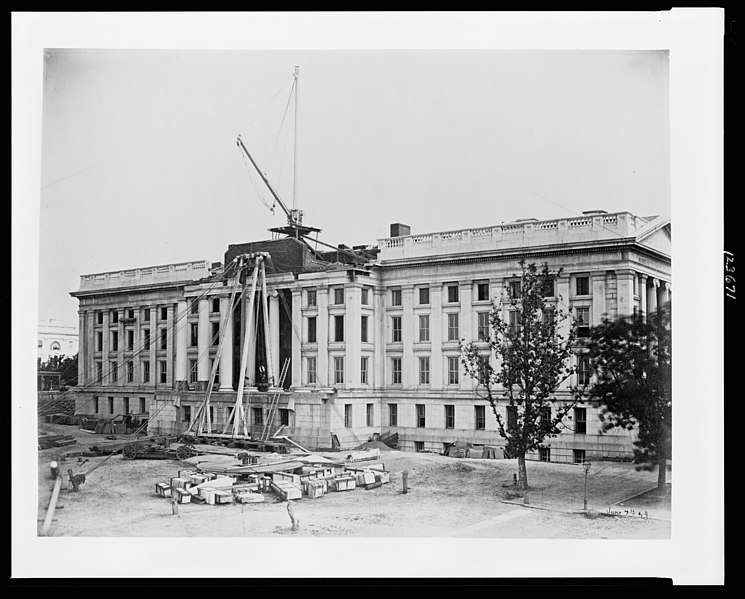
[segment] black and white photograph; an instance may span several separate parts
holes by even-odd
[[[721,296],[714,294],[713,327],[701,331],[705,293],[722,287],[721,9],[675,9],[661,13],[238,13],[14,14],[14,69],[13,302],[13,557],[15,576],[273,576],[470,577],[637,576],[719,584],[723,579],[723,471],[722,440],[722,381],[701,387],[700,375],[721,363]],[[191,552],[203,571],[188,571]],[[230,568],[249,562],[250,573]]]

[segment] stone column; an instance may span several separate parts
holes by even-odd
[[[402,357],[402,384],[404,388],[410,389],[416,386],[419,380],[419,371],[418,356],[414,354],[413,347],[415,326],[413,308],[413,297],[414,289],[412,285],[405,285],[401,287],[402,295],[402,311],[401,320],[402,348],[403,352]]]
[[[209,299],[201,298],[198,302],[198,351],[197,374],[197,380],[200,382],[209,380],[210,370],[210,358],[211,336],[209,316]]]
[[[177,383],[186,382],[188,379],[188,353],[187,334],[188,318],[187,314],[188,308],[188,304],[186,300],[182,299],[177,302],[176,307],[174,332],[175,342],[175,356],[176,362],[175,379]]]
[[[150,382],[154,387],[160,383],[160,373],[158,361],[156,355],[156,350],[158,346],[157,310],[157,306],[150,307],[150,320],[149,324],[150,334],[149,360],[151,365],[151,380]]]
[[[86,366],[89,349],[86,342],[86,312],[82,310],[79,310],[79,324],[78,341],[79,345],[78,352],[79,357],[78,362],[78,383],[81,387],[87,383],[86,374]]]
[[[430,288],[430,338],[431,346],[430,369],[430,383],[432,389],[441,389],[447,385],[447,364],[443,357],[442,347],[443,333],[442,292],[442,285],[435,285]]]
[[[233,311],[230,305],[230,296],[224,296],[220,298],[221,321],[227,315],[223,340],[223,345],[219,364],[220,380],[220,385],[219,390],[224,391],[232,390],[233,372],[233,328],[234,324]]]
[[[634,271],[627,269],[620,269],[616,271],[617,277],[618,309],[618,316],[629,316],[633,315],[633,308],[634,304],[633,293],[633,278],[635,275]]]
[[[464,339],[469,342],[474,340],[472,324],[473,317],[472,314],[472,291],[473,285],[471,281],[461,281],[459,284],[460,314],[459,319],[459,338]],[[460,387],[463,389],[471,389],[476,384],[476,380],[466,376],[461,373],[460,380]]]
[[[272,372],[268,373],[270,380],[273,380],[274,386],[279,386],[279,381],[281,369],[280,356],[279,308],[279,296],[277,290],[268,291],[269,327],[269,346],[271,354],[271,366]]]
[[[167,313],[165,325],[166,329],[166,358],[168,370],[167,386],[170,388],[174,388],[175,374],[175,368],[174,359],[175,355],[174,348],[174,337],[173,333],[174,319],[174,309],[173,304],[169,304],[166,308]]]
[[[361,292],[362,288],[360,282],[348,282],[345,286],[345,329],[344,333],[345,347],[345,370],[346,388],[356,388],[360,386],[361,353]]]
[[[642,274],[638,276],[640,281],[638,289],[640,300],[640,307],[644,321],[647,322],[647,284],[648,278],[646,274]]]
[[[302,300],[302,290],[298,288],[292,290],[292,326],[293,330],[291,346],[291,359],[292,387],[302,387],[302,337],[303,333]]]
[[[599,325],[602,321],[603,317],[607,315],[605,291],[605,273],[604,271],[600,273],[593,273],[591,277],[592,285],[591,293],[592,291],[593,301],[591,311],[591,325],[594,326]]]
[[[659,309],[664,306],[667,300],[666,301],[667,292],[666,287],[666,283],[658,279],[657,296],[657,305]]]
[[[651,278],[651,285],[647,289],[647,300],[649,313],[650,315],[654,314],[657,310],[657,292],[659,285],[659,280],[655,278]]]
[[[109,355],[109,338],[110,334],[109,330],[110,312],[108,308],[103,311],[102,340],[101,354],[102,370],[103,374],[102,383],[106,387],[111,384],[111,379]]]
[[[371,380],[376,388],[382,388],[385,384],[386,359],[385,348],[386,339],[385,336],[385,321],[386,317],[384,301],[385,299],[385,290],[376,287],[372,291],[373,313],[370,333],[373,344],[373,372]]]
[[[671,304],[671,283],[667,282],[664,283],[666,293],[666,297],[665,300],[668,305]]]
[[[318,349],[316,366],[317,370],[317,379],[320,385],[328,387],[332,385],[333,380],[330,376],[329,365],[328,345],[329,341],[329,329],[328,296],[329,289],[327,285],[317,286],[317,343]]]
[[[125,340],[124,325],[122,321],[125,315],[124,309],[117,309],[118,314],[117,335],[118,339],[117,358],[118,367],[119,369],[117,378],[118,380],[118,385],[125,385],[127,381],[126,382],[127,371],[124,356]]]

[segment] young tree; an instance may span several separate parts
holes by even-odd
[[[596,382],[589,393],[590,399],[597,400],[602,407],[600,416],[604,432],[617,427],[637,431],[637,438],[634,443],[634,461],[641,469],[652,470],[658,466],[658,489],[662,489],[666,481],[667,459],[671,456],[672,442],[671,348],[670,313],[668,306],[663,306],[645,320],[642,316],[605,320],[592,331],[589,346],[591,363],[596,375]]]
[[[582,390],[572,387],[570,399],[557,403],[556,391],[576,370],[571,358],[576,337],[576,325],[572,322],[565,324],[569,316],[558,304],[547,300],[546,296],[552,296],[555,280],[561,271],[551,272],[545,262],[540,270],[534,263],[526,264],[524,260],[519,262],[522,273],[509,282],[501,298],[493,300],[490,321],[492,332],[486,349],[484,343],[472,342],[462,344],[461,358],[467,374],[479,382],[497,419],[499,435],[506,440],[505,453],[518,459],[518,487],[524,490],[529,489],[525,459],[526,453],[541,448],[544,439],[558,435],[564,418],[573,407],[582,401]],[[498,409],[500,397],[504,398],[507,409],[506,419]],[[491,355],[496,359],[496,366],[491,366]],[[502,316],[506,308],[507,318]]]
[[[78,371],[78,353],[71,357],[62,355],[51,356],[47,361],[42,362],[41,358],[37,358],[37,370],[44,370],[60,372],[60,381],[63,386],[73,386],[77,385]]]

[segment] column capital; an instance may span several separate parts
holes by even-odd
[[[660,285],[660,280],[657,278],[651,277],[651,281],[653,286],[655,287],[659,287]]]
[[[642,281],[646,283],[649,277],[648,275],[643,273],[639,273],[639,276]]]

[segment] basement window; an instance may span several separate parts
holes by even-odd
[[[424,442],[422,441],[415,441],[414,443],[416,453],[417,452],[424,452]]]
[[[573,457],[574,463],[581,464],[585,462],[586,460],[586,451],[583,449],[574,449],[573,452]]]
[[[485,430],[485,419],[486,421],[485,412],[485,406],[475,406],[475,430]]]
[[[542,462],[549,462],[551,461],[551,457],[550,448],[539,448],[539,460]]]

